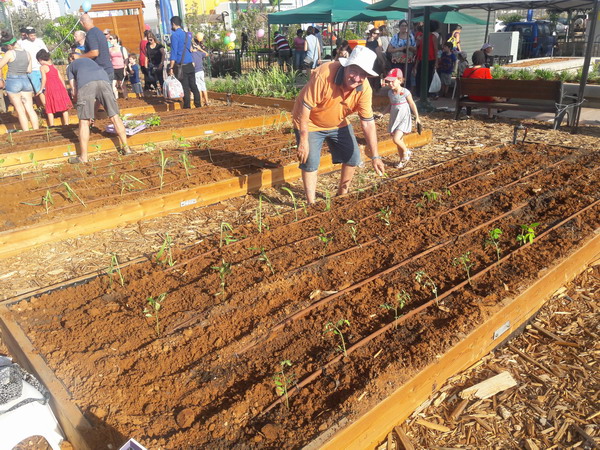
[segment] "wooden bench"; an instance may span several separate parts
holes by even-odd
[[[553,129],[558,129],[566,111],[561,114],[556,105],[562,103],[563,97],[563,86],[562,81],[529,80],[482,79],[458,78],[457,83],[456,110],[455,119],[458,119],[462,108],[466,106],[469,116],[472,108],[496,108],[502,110],[515,110],[545,113],[553,113],[555,116]],[[478,102],[469,100],[467,96],[479,96],[508,98],[507,102]],[[528,103],[519,102],[523,100],[533,100],[536,102]]]

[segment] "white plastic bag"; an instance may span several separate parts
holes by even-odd
[[[441,80],[437,72],[438,71],[434,71],[433,79],[429,88],[429,93],[436,93],[440,91],[442,86],[441,85]]]
[[[168,76],[165,80],[163,87],[164,97],[168,99],[178,99],[182,98],[184,94],[183,87],[180,81],[173,76]]]

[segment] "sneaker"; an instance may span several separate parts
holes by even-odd
[[[402,160],[405,164],[406,165],[409,161],[412,156],[412,151],[408,149],[407,150],[403,158],[402,159]]]
[[[403,169],[405,166],[407,162],[408,161],[401,160],[403,161],[398,162],[395,166],[395,168],[399,169]]]

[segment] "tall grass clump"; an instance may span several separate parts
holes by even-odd
[[[256,70],[235,78],[228,74],[223,78],[214,78],[207,83],[209,89],[218,92],[226,92],[241,95],[252,95],[266,97],[272,97],[288,99],[294,99],[300,91],[296,86],[296,72],[287,72],[281,69],[277,65],[264,70]]]
[[[491,68],[492,76],[495,79],[506,79],[509,77],[510,71],[499,65],[494,65],[492,69]]]
[[[554,80],[555,78],[555,71],[548,69],[535,69],[534,74],[535,78],[541,80]]]

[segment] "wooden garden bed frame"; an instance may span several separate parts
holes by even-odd
[[[354,422],[344,427],[334,427],[312,443],[306,448],[343,449],[357,449],[374,448],[384,440],[389,430],[404,420],[449,378],[472,365],[516,332],[535,315],[549,297],[563,285],[571,281],[589,265],[600,258],[600,229],[596,229],[595,234],[582,246],[542,273],[539,279],[517,297],[504,299],[502,308],[433,363],[429,365],[387,398]],[[65,387],[48,366],[42,356],[37,353],[24,331],[15,320],[8,306],[28,297],[21,296],[0,302],[0,327],[5,344],[18,363],[36,376],[51,392],[51,405],[70,443],[77,449],[90,449],[86,439],[93,434],[93,428],[76,405]],[[38,291],[36,296],[44,292]]]
[[[260,116],[239,120],[229,121],[218,123],[213,123],[168,130],[161,130],[144,132],[128,137],[129,146],[141,146],[147,142],[162,143],[172,141],[173,134],[186,138],[197,138],[209,135],[246,128],[268,127],[286,123],[290,118],[286,112],[264,116]],[[77,154],[76,150],[80,143],[70,142],[72,143],[45,147],[33,150],[37,162],[53,160],[62,160]],[[31,149],[16,152],[0,153],[0,159],[4,159],[2,168],[27,164],[31,164]],[[90,154],[114,151],[119,144],[118,136],[114,135],[109,138],[105,137],[90,141],[88,152]]]
[[[14,255],[31,248],[47,243],[85,235],[139,221],[216,203],[228,199],[259,191],[261,189],[301,178],[301,171],[296,163],[288,165],[224,180],[137,201],[94,210],[66,219],[0,232],[0,260]],[[412,134],[404,138],[410,148],[424,146],[432,140],[432,130],[425,130],[422,135]],[[321,157],[319,173],[331,172],[337,165],[332,162],[330,153]],[[384,156],[397,153],[396,145],[389,140],[379,143],[379,153]]]

